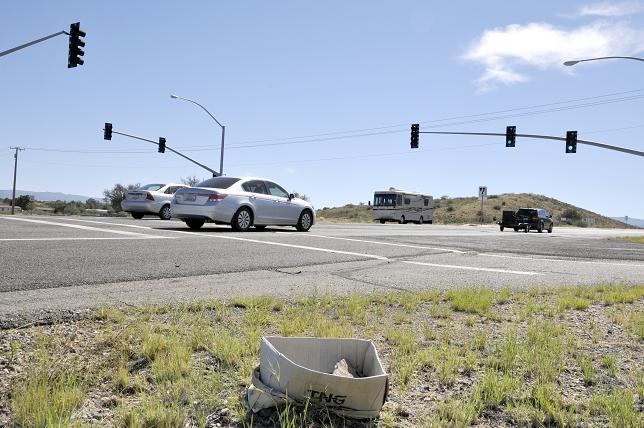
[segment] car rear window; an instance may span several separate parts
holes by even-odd
[[[138,190],[142,190],[155,191],[165,186],[164,184],[147,184],[149,185],[145,185],[137,189]]]
[[[202,187],[222,189],[227,189],[232,185],[240,180],[239,178],[231,177],[214,177],[197,184],[197,187]]]
[[[537,214],[536,210],[530,209],[519,209],[517,213],[517,215],[528,216],[532,216]]]

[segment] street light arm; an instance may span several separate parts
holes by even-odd
[[[564,62],[563,64],[567,66],[572,66],[580,62],[584,62],[591,61],[607,59],[627,59],[639,61],[643,61],[644,63],[644,58],[633,57],[627,56],[607,56],[605,57],[601,57],[585,59],[569,61]]]
[[[184,100],[192,103],[198,106],[206,112],[219,126],[223,128],[224,126],[202,105],[197,102],[193,100],[174,95],[171,97],[178,99]]]

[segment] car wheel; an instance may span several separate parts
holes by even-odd
[[[132,212],[131,214],[133,218],[138,220],[143,218],[145,214],[141,213]]]
[[[500,231],[503,232],[504,230],[504,226],[500,226]]]
[[[422,225],[424,221],[423,222],[423,217],[421,216],[418,223],[420,225]]]
[[[241,207],[235,214],[231,222],[231,226],[235,231],[242,232],[248,231],[252,224],[252,214],[249,208],[245,207]]]
[[[539,223],[538,227],[537,229],[538,233],[542,233],[543,231],[543,223]]]
[[[404,215],[403,217],[402,215],[399,221],[399,224],[404,224],[406,223]]]
[[[298,231],[303,232],[305,232],[309,230],[312,225],[313,221],[312,215],[310,211],[308,210],[304,210],[301,214],[296,227]]]
[[[164,205],[161,209],[159,213],[159,217],[163,220],[170,220],[171,218],[171,209],[170,205]]]
[[[383,224],[385,223],[385,220],[380,220],[380,223]]]
[[[185,220],[186,225],[191,229],[196,229],[194,230],[201,228],[205,222],[205,220],[201,219],[188,219],[190,220]]]
[[[516,227],[514,229],[515,232],[518,232],[519,229]]]
[[[553,224],[551,223],[547,230],[548,233],[552,233],[553,229]]]
[[[266,225],[254,225],[254,228],[260,230],[264,230],[266,227]]]

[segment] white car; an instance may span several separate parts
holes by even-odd
[[[229,224],[237,231],[246,231],[252,226],[258,229],[264,229],[267,225],[294,226],[300,231],[308,231],[315,221],[315,210],[310,203],[287,192],[284,188],[272,181],[260,178],[219,176],[211,178],[194,187],[179,189],[175,194],[171,204],[172,217],[183,220],[191,229],[198,229],[207,221],[219,224]]]
[[[171,216],[170,204],[174,194],[178,189],[187,188],[188,186],[182,184],[171,183],[167,184],[149,184],[132,191],[128,191],[124,194],[124,198],[121,203],[122,210],[129,213],[136,219],[140,219],[145,215],[156,215],[165,220],[169,220]]]

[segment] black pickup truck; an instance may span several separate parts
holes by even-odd
[[[515,232],[522,230],[527,233],[531,230],[537,230],[540,234],[543,230],[547,230],[548,233],[552,233],[554,222],[551,215],[545,210],[537,208],[521,208],[517,211],[503,211],[502,220],[498,222],[501,232],[506,228],[512,228]]]

